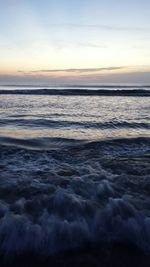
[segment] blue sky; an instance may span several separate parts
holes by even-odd
[[[108,82],[141,82],[150,83],[150,18],[149,14],[150,6],[150,0],[119,0],[85,0],[0,0],[0,82],[5,83],[10,82],[29,83],[40,82],[38,83],[63,82]]]

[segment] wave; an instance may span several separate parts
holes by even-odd
[[[107,138],[98,140],[89,140],[79,139],[55,137],[45,137],[29,139],[14,138],[10,137],[1,136],[0,139],[0,145],[6,145],[10,146],[23,147],[27,149],[29,148],[38,150],[49,150],[53,149],[62,150],[63,148],[70,149],[75,148],[82,151],[89,149],[90,150],[100,150],[104,152],[105,150],[110,153],[116,150],[116,153],[118,153],[118,149],[123,150],[121,151],[128,154],[131,147],[131,152],[134,153],[132,150],[134,145],[135,149],[135,153],[138,151],[149,151],[150,142],[150,138],[148,137],[133,137],[127,138],[129,137],[119,138]]]
[[[28,95],[52,95],[75,96],[77,95],[82,96],[80,95],[87,96],[91,95],[96,96],[150,96],[150,92],[149,87],[144,89],[138,88],[132,89],[134,88],[123,88],[122,90],[122,87],[117,88],[111,87],[112,88],[102,89],[85,89],[81,88],[79,89],[75,88],[59,89],[16,89],[6,89],[8,90],[2,89],[0,90],[0,94],[9,94]]]
[[[56,128],[75,127],[82,128],[89,129],[87,128],[102,129],[118,129],[122,128],[139,129],[150,129],[150,123],[138,122],[117,121],[97,122],[81,121],[83,122],[77,121],[70,121],[60,120],[40,119],[28,119],[24,118],[26,119],[1,119],[0,122],[0,126],[12,126],[12,125],[17,127],[21,126],[22,127],[37,127],[52,128]]]
[[[52,150],[54,149],[59,150],[61,149],[71,147],[69,148],[76,146],[83,144],[88,142],[84,140],[80,140],[63,138],[51,137],[53,138],[48,137],[40,138],[29,139],[25,139],[6,137],[0,137],[0,144],[3,145],[18,147],[22,147],[28,149],[45,150]]]
[[[42,262],[48,258],[53,256],[57,258],[60,254],[72,250],[79,254],[80,249],[93,251],[103,251],[101,255],[108,255],[108,251],[115,249],[117,245],[123,248],[127,247],[127,258],[130,254],[130,248],[135,248],[137,258],[142,253],[144,253],[144,258],[148,257],[150,250],[150,226],[149,195],[150,181],[149,177],[150,149],[150,138],[128,138],[105,140],[96,140],[90,141],[59,138],[44,138],[24,140],[1,137],[0,142],[1,175],[0,184],[0,256],[6,265],[11,262],[12,266],[18,256],[26,259],[26,255],[34,255],[34,260],[37,256]],[[94,261],[96,252],[93,252],[93,256],[91,266]],[[65,266],[64,259],[63,260],[59,266]],[[96,266],[102,260],[100,257]],[[81,252],[80,257],[81,260],[83,255]],[[110,266],[105,262],[104,266]]]

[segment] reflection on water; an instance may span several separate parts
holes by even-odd
[[[127,136],[145,136],[149,135],[150,124],[149,121],[149,112],[150,106],[148,97],[130,97],[80,96],[56,96],[22,95],[1,95],[0,102],[0,108],[1,118],[0,122],[1,130],[1,136],[5,136],[25,138],[50,137],[57,137],[81,139],[96,139]]]

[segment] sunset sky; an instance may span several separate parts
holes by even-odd
[[[3,84],[29,84],[72,83],[119,83],[150,83],[150,0],[0,0],[0,83]]]

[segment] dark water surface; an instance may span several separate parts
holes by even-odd
[[[0,167],[1,171],[0,182],[0,254],[1,260],[5,265],[22,266],[38,266],[39,262],[49,266],[114,266],[148,266],[148,262],[150,250],[150,140],[149,136],[150,130],[150,100],[146,95],[139,96],[139,94],[111,95],[82,94],[70,95],[59,94],[55,95],[31,93],[29,88],[24,89],[30,93],[22,94],[14,93],[18,88],[11,88],[13,95],[8,88],[1,88],[0,101]],[[98,90],[107,89],[112,91],[121,90],[149,90],[149,88],[120,88],[102,88]]]

